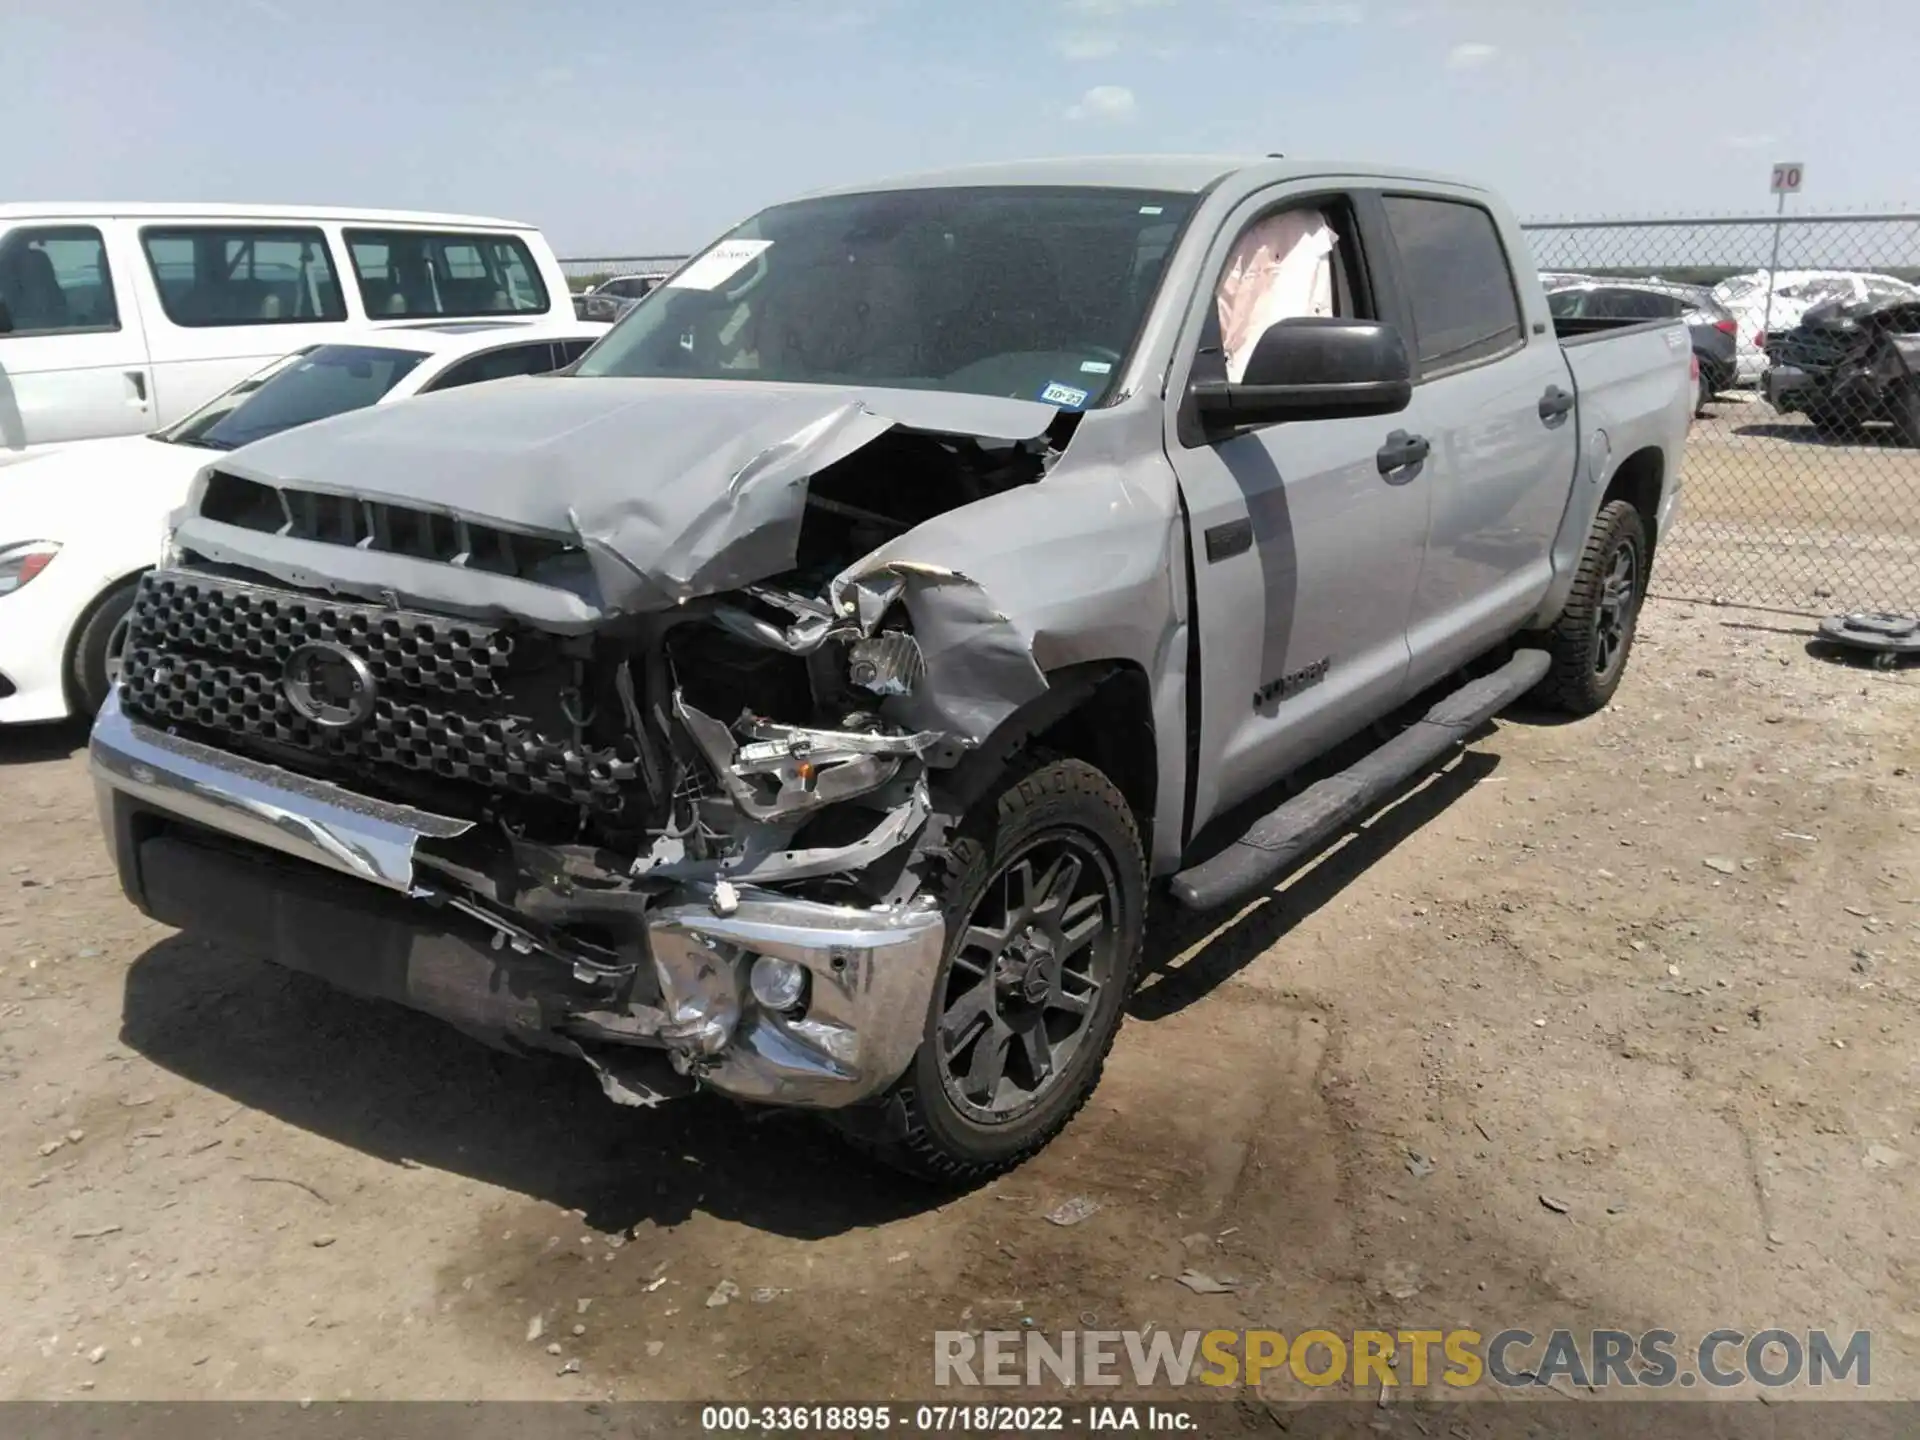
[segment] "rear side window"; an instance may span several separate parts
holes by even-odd
[[[1402,262],[1413,310],[1416,349],[1423,371],[1444,371],[1497,356],[1522,343],[1522,320],[1510,267],[1491,214],[1474,204],[1426,197],[1390,196],[1383,201],[1390,229]]]
[[[549,300],[528,246],[518,236],[349,229],[345,235],[363,303],[370,318],[439,317],[545,313]]]
[[[1630,320],[1647,320],[1677,317],[1682,312],[1683,303],[1678,297],[1654,292],[1626,289],[1607,289],[1594,292],[1584,312],[1588,317]]]
[[[0,245],[0,301],[4,302],[11,325],[7,333],[17,335],[116,330],[120,329],[112,282],[100,231],[86,226],[50,226],[13,230]]]
[[[437,391],[503,378],[547,373],[556,367],[553,347],[548,341],[509,347],[469,357],[451,367],[426,388]]]
[[[345,321],[346,314],[332,257],[323,233],[317,228],[216,225],[142,228],[141,240],[167,319],[182,327],[244,326]]]

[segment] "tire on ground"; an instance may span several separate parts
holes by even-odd
[[[1644,521],[1636,508],[1622,499],[1605,503],[1595,519],[1577,569],[1574,584],[1559,621],[1543,638],[1553,664],[1534,697],[1555,709],[1574,715],[1591,714],[1608,705],[1625,671],[1647,581],[1648,549]],[[1608,586],[1623,547],[1632,547],[1632,601],[1626,618],[1624,638],[1604,665],[1601,646]]]
[[[1145,902],[1145,854],[1132,810],[1115,786],[1095,768],[1078,760],[1033,756],[1017,767],[962,820],[929,882],[947,913],[948,937],[926,1016],[922,1045],[904,1074],[877,1103],[831,1113],[832,1122],[855,1145],[893,1168],[942,1184],[967,1185],[1016,1167],[1051,1141],[1078,1112],[1095,1087],[1122,1020],[1140,964]],[[1089,1012],[1079,1044],[1050,1087],[1042,1089],[1029,1109],[1010,1119],[989,1124],[962,1112],[944,1085],[939,1029],[947,986],[969,919],[992,883],[999,883],[1008,862],[1041,838],[1067,831],[1097,846],[1110,865],[1111,972]]]
[[[137,588],[137,580],[129,580],[108,591],[97,602],[75,634],[68,662],[68,691],[75,712],[83,718],[91,718],[105,702],[109,688],[109,661],[115,659],[113,648],[117,646]]]

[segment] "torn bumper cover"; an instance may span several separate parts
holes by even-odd
[[[684,885],[649,907],[628,964],[591,959],[544,940],[445,881],[427,852],[466,833],[470,823],[367,797],[140,725],[111,698],[96,723],[89,751],[103,822],[126,893],[146,914],[319,976],[345,990],[421,1009],[501,1048],[555,1050],[587,1060],[616,1102],[650,1105],[695,1081],[741,1099],[833,1109],[875,1096],[903,1072],[920,1043],[945,936],[943,915],[927,901],[867,909],[806,900],[748,887]],[[799,1002],[774,1012],[755,1001],[749,975],[760,956],[804,969]]]

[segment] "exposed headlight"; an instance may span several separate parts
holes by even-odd
[[[0,545],[0,597],[18,590],[40,573],[61,549],[57,542],[35,540]]]
[[[165,570],[175,568],[178,562],[180,553],[175,537],[176,526],[177,522],[175,516],[170,515],[164,523],[157,563],[157,568]]]
[[[750,969],[749,982],[751,992],[758,1003],[767,1010],[778,1012],[790,1011],[798,1007],[806,995],[808,973],[804,967],[786,958],[761,955],[756,957]]]

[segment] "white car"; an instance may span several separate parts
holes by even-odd
[[[578,360],[608,326],[571,320],[533,322],[469,321],[364,330],[287,354],[165,430],[146,435],[87,441],[0,469],[0,723],[55,720],[96,711],[115,677],[125,620],[137,580],[159,557],[169,515],[185,502],[196,475],[220,452],[343,412],[482,381],[549,372]]]
[[[1772,279],[1772,304],[1768,304],[1768,272],[1761,270],[1731,277],[1714,286],[1713,295],[1734,315],[1736,322],[1736,384],[1756,385],[1768,367],[1768,358],[1760,344],[1763,331],[1782,333],[1797,326],[1813,306],[1832,298],[1883,303],[1920,298],[1920,289],[1891,276],[1869,272],[1838,270],[1797,270],[1777,272]]]

